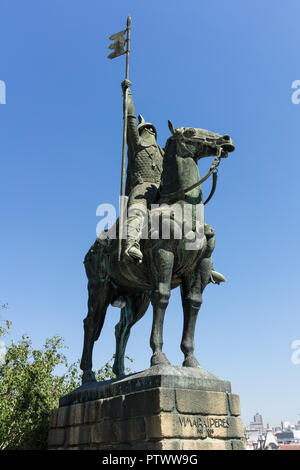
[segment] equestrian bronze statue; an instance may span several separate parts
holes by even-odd
[[[203,129],[191,127],[174,128],[169,120],[170,135],[163,149],[158,146],[156,128],[140,116],[137,124],[129,80],[122,82],[123,92],[128,101],[127,130],[128,162],[127,166],[126,193],[127,199],[126,218],[122,212],[122,231],[116,221],[116,237],[110,235],[109,229],[98,237],[86,256],[84,261],[88,282],[88,312],[84,322],[84,347],[80,366],[83,371],[83,383],[96,380],[92,368],[92,352],[95,341],[99,338],[109,304],[121,307],[120,320],[116,327],[116,351],[113,370],[117,377],[124,375],[124,362],[125,350],[131,328],[146,312],[151,302],[153,313],[153,320],[150,342],[152,351],[151,366],[170,363],[162,350],[164,317],[172,289],[180,286],[184,321],[181,348],[184,355],[183,367],[201,367],[194,355],[194,338],[197,315],[202,303],[202,294],[208,283],[218,284],[226,279],[213,269],[212,255],[215,245],[214,229],[204,221],[204,202],[200,184],[213,174],[215,186],[216,169],[222,158],[226,158],[235,148],[230,136],[217,134]],[[200,178],[197,162],[205,157],[215,157],[207,174]],[[123,229],[127,235],[123,239]],[[118,248],[121,244],[121,257]]]

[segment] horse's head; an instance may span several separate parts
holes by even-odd
[[[171,139],[176,139],[181,155],[186,155],[190,154],[199,159],[205,157],[219,155],[223,157],[227,157],[228,153],[234,151],[235,147],[232,140],[229,135],[223,135],[223,136],[213,132],[198,128],[186,127],[180,127],[175,129],[170,121],[168,121],[170,130],[172,134]]]

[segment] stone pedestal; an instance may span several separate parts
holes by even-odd
[[[104,382],[96,382],[81,387],[60,399],[60,407],[52,411],[49,439],[49,449],[137,450],[240,450],[244,449],[244,435],[240,412],[239,396],[231,393],[231,384],[201,369],[167,366],[155,366],[143,372]]]

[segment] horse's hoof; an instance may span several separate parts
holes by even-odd
[[[96,382],[96,380],[94,372],[90,370],[88,370],[83,372],[82,381],[82,385],[88,383],[92,382]]]
[[[160,365],[164,364],[165,365],[170,365],[170,363],[164,353],[160,352],[156,353],[154,353],[151,359],[151,366]]]
[[[194,356],[190,356],[185,359],[182,365],[184,366],[182,367],[196,367],[201,368],[200,364]]]

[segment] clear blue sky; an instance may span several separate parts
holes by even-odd
[[[206,220],[216,230],[215,268],[228,278],[226,285],[207,287],[196,330],[196,355],[204,368],[232,382],[233,392],[239,393],[245,425],[258,410],[267,422],[276,424],[285,419],[295,422],[299,419],[300,366],[291,362],[291,342],[300,338],[299,285],[299,159],[300,105],[291,104],[292,82],[300,78],[299,55],[299,23],[300,5],[298,0],[254,0],[245,3],[238,0],[140,1],[100,2],[96,0],[26,0],[2,0],[0,38],[1,50],[0,79],[6,82],[7,103],[0,106],[1,186],[0,303],[8,302],[15,340],[25,333],[31,336],[36,347],[41,347],[46,337],[61,334],[69,348],[67,354],[71,362],[81,356],[83,335],[82,321],[86,314],[87,294],[83,258],[96,237],[96,207],[102,203],[117,203],[119,190],[122,134],[122,100],[120,83],[124,77],[125,57],[107,60],[110,35],[124,28],[128,13],[132,15],[132,47],[130,75],[137,112],[156,124],[159,144],[163,146],[169,134],[167,120],[171,119],[175,126],[194,126],[232,135],[237,150],[220,167],[217,193],[206,208]],[[182,355],[179,347],[182,330],[182,312],[178,291],[173,291],[166,316],[164,349],[171,363],[181,365]],[[148,368],[151,354],[149,344],[152,316],[151,310],[133,329],[127,352],[134,360],[134,370]],[[95,346],[94,367],[102,366],[114,353],[114,326],[119,317],[119,309],[109,308],[101,339]],[[209,159],[200,163],[200,174],[207,171]],[[208,195],[209,185],[202,187]]]

